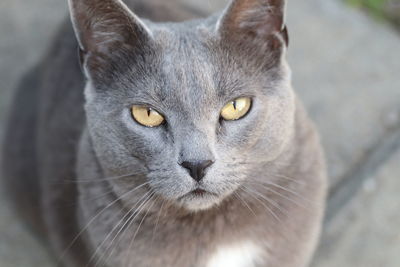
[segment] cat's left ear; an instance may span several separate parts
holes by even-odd
[[[71,18],[79,45],[81,52],[81,59],[90,70],[103,69],[105,65],[124,57],[124,53],[128,51],[132,54],[139,52],[151,41],[151,33],[142,21],[120,0],[69,0]]]
[[[285,0],[233,0],[231,4],[217,23],[217,30],[224,40],[230,42],[235,42],[243,46],[250,47],[253,49],[280,49],[284,46],[288,46],[288,33],[284,22],[285,8]]]

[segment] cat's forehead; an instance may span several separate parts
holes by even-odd
[[[209,51],[196,42],[194,42],[186,37],[183,37],[179,40],[174,40],[175,42],[163,47],[160,54],[160,69],[163,73],[167,83],[178,93],[177,98],[182,94],[188,94],[193,97],[197,98],[211,96],[218,93],[218,89],[216,85],[216,76],[219,70],[216,69],[212,64]]]
[[[155,39],[159,45],[158,53],[159,59],[159,67],[167,83],[171,85],[174,89],[180,89],[175,92],[180,94],[185,92],[195,97],[207,96],[212,97],[223,97],[236,92],[239,93],[246,87],[245,83],[249,76],[244,73],[239,60],[222,48],[213,30],[202,26],[162,30],[155,34]]]
[[[201,27],[164,28],[160,28],[153,31],[153,39],[155,43],[154,51],[148,55],[149,60],[144,60],[139,69],[134,67],[132,71],[126,72],[123,79],[128,98],[141,103],[149,104],[158,108],[164,108],[168,110],[174,109],[187,112],[195,112],[199,109],[212,111],[219,108],[228,101],[244,95],[253,95],[254,86],[251,86],[250,76],[243,73],[238,63],[224,51],[220,48],[211,30]]]
[[[169,109],[174,108],[181,110],[194,110],[202,106],[208,105],[210,107],[218,103],[221,94],[223,89],[218,86],[216,70],[212,66],[206,57],[202,57],[193,53],[186,53],[176,50],[172,51],[170,50],[164,52],[161,58],[159,68],[161,75],[153,77],[158,83],[153,87],[152,94],[157,96],[158,101]]]
[[[222,62],[218,58],[219,56],[214,47],[210,39],[203,35],[196,29],[182,31],[178,30],[163,29],[154,32],[154,40],[157,44],[157,49],[155,54],[156,60],[152,62],[152,66],[146,66],[152,70],[148,72],[147,82],[150,84],[151,89],[143,87],[144,94],[150,94],[163,102],[174,101],[175,103],[179,101],[192,105],[196,103],[214,101],[222,96],[226,93],[226,86],[222,86],[221,81],[225,78],[224,70],[218,62]]]
[[[201,77],[202,72],[205,75],[213,70],[211,62],[215,54],[213,47],[214,45],[212,36],[207,29],[200,30],[200,26],[196,27],[185,27],[181,25],[181,26],[160,29],[154,32],[154,40],[157,45],[157,52],[160,57],[163,69],[168,72],[172,71],[180,75],[186,73],[192,73]]]

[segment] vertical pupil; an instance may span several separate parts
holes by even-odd
[[[151,111],[151,109],[149,107],[147,110],[148,117],[150,117]]]
[[[236,111],[237,108],[237,104],[236,100],[232,102],[233,106]]]

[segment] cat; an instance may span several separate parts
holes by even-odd
[[[72,25],[68,22],[64,24],[46,58],[24,78],[13,103],[4,144],[4,175],[11,198],[22,216],[50,246],[60,265],[67,267],[89,266],[136,267],[303,267],[308,265],[317,244],[326,198],[326,173],[323,153],[317,132],[291,85],[291,73],[285,57],[289,40],[284,20],[285,0],[233,0],[223,12],[207,17],[174,1],[69,0]]]

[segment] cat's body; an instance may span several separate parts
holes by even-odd
[[[147,22],[156,42],[165,44],[162,58],[152,55],[152,64],[137,80],[162,70],[168,81],[154,82],[154,88],[162,84],[172,92],[152,94],[153,98],[161,97],[165,114],[169,114],[166,106],[178,108],[175,112],[186,112],[188,116],[179,116],[174,125],[172,114],[169,123],[172,134],[165,134],[159,130],[137,126],[121,127],[128,119],[125,113],[117,114],[111,108],[101,116],[101,109],[106,106],[124,105],[130,99],[127,73],[119,76],[96,75],[104,66],[98,58],[86,60],[85,70],[90,82],[85,86],[86,110],[84,92],[85,84],[77,58],[77,44],[69,24],[64,27],[47,58],[23,83],[16,96],[5,143],[5,176],[14,200],[25,217],[41,231],[66,267],[102,265],[106,266],[159,267],[163,266],[186,267],[302,267],[308,264],[318,237],[324,205],[326,175],[318,137],[303,108],[290,88],[290,76],[285,62],[279,65],[279,71],[264,76],[281,80],[283,90],[266,89],[269,100],[262,94],[249,92],[254,98],[251,113],[245,119],[252,120],[252,133],[235,131],[232,121],[217,132],[208,125],[212,118],[190,113],[191,103],[209,103],[212,108],[214,95],[207,96],[207,90],[213,90],[209,79],[230,80],[233,86],[239,83],[233,77],[245,76],[255,88],[260,85],[252,82],[258,78],[229,61],[230,57],[223,54],[218,42],[212,38],[203,43],[201,38],[210,34],[218,20],[217,16],[208,20],[161,26]],[[212,157],[216,167],[208,172],[214,172],[215,179],[205,177],[205,185],[224,195],[213,205],[209,204],[217,197],[199,196],[184,199],[186,195],[178,198],[180,205],[172,201],[175,191],[184,191],[186,180],[178,183],[180,188],[167,177],[180,177],[181,170],[167,162],[151,165],[153,161],[161,161],[154,154],[173,159],[175,151],[182,157]],[[126,1],[138,15],[154,21],[187,19],[190,15],[188,11],[170,3],[170,11],[149,6],[138,1]],[[272,130],[252,113],[265,111],[266,102],[258,103],[257,97],[269,103],[268,112],[276,116]],[[100,83],[113,88],[117,82],[122,91],[111,91],[117,98],[111,101],[109,92],[100,91],[107,103],[95,104]],[[151,56],[142,51],[134,57],[135,71],[139,71]],[[121,70],[119,64],[129,69],[130,60],[120,59],[107,67],[107,73]],[[89,48],[79,24],[80,13],[74,20],[81,47]],[[130,131],[153,135],[155,139],[144,147],[141,135],[128,139]],[[224,170],[225,178],[231,176],[237,180],[223,180],[217,168]],[[228,130],[242,135],[228,140]],[[188,144],[187,150],[173,151],[179,142],[181,148]],[[241,144],[230,152],[233,142]],[[127,190],[136,188],[134,197]],[[115,140],[125,137],[123,145]],[[225,183],[226,191],[216,183]],[[111,126],[102,125],[109,118]],[[150,82],[142,81],[141,86],[145,87]],[[124,153],[130,147],[137,150]],[[257,63],[248,63],[250,69]],[[166,143],[156,144],[159,139]],[[136,175],[119,177],[131,173]],[[161,188],[163,182],[170,183]],[[215,144],[202,146],[208,142]]]

